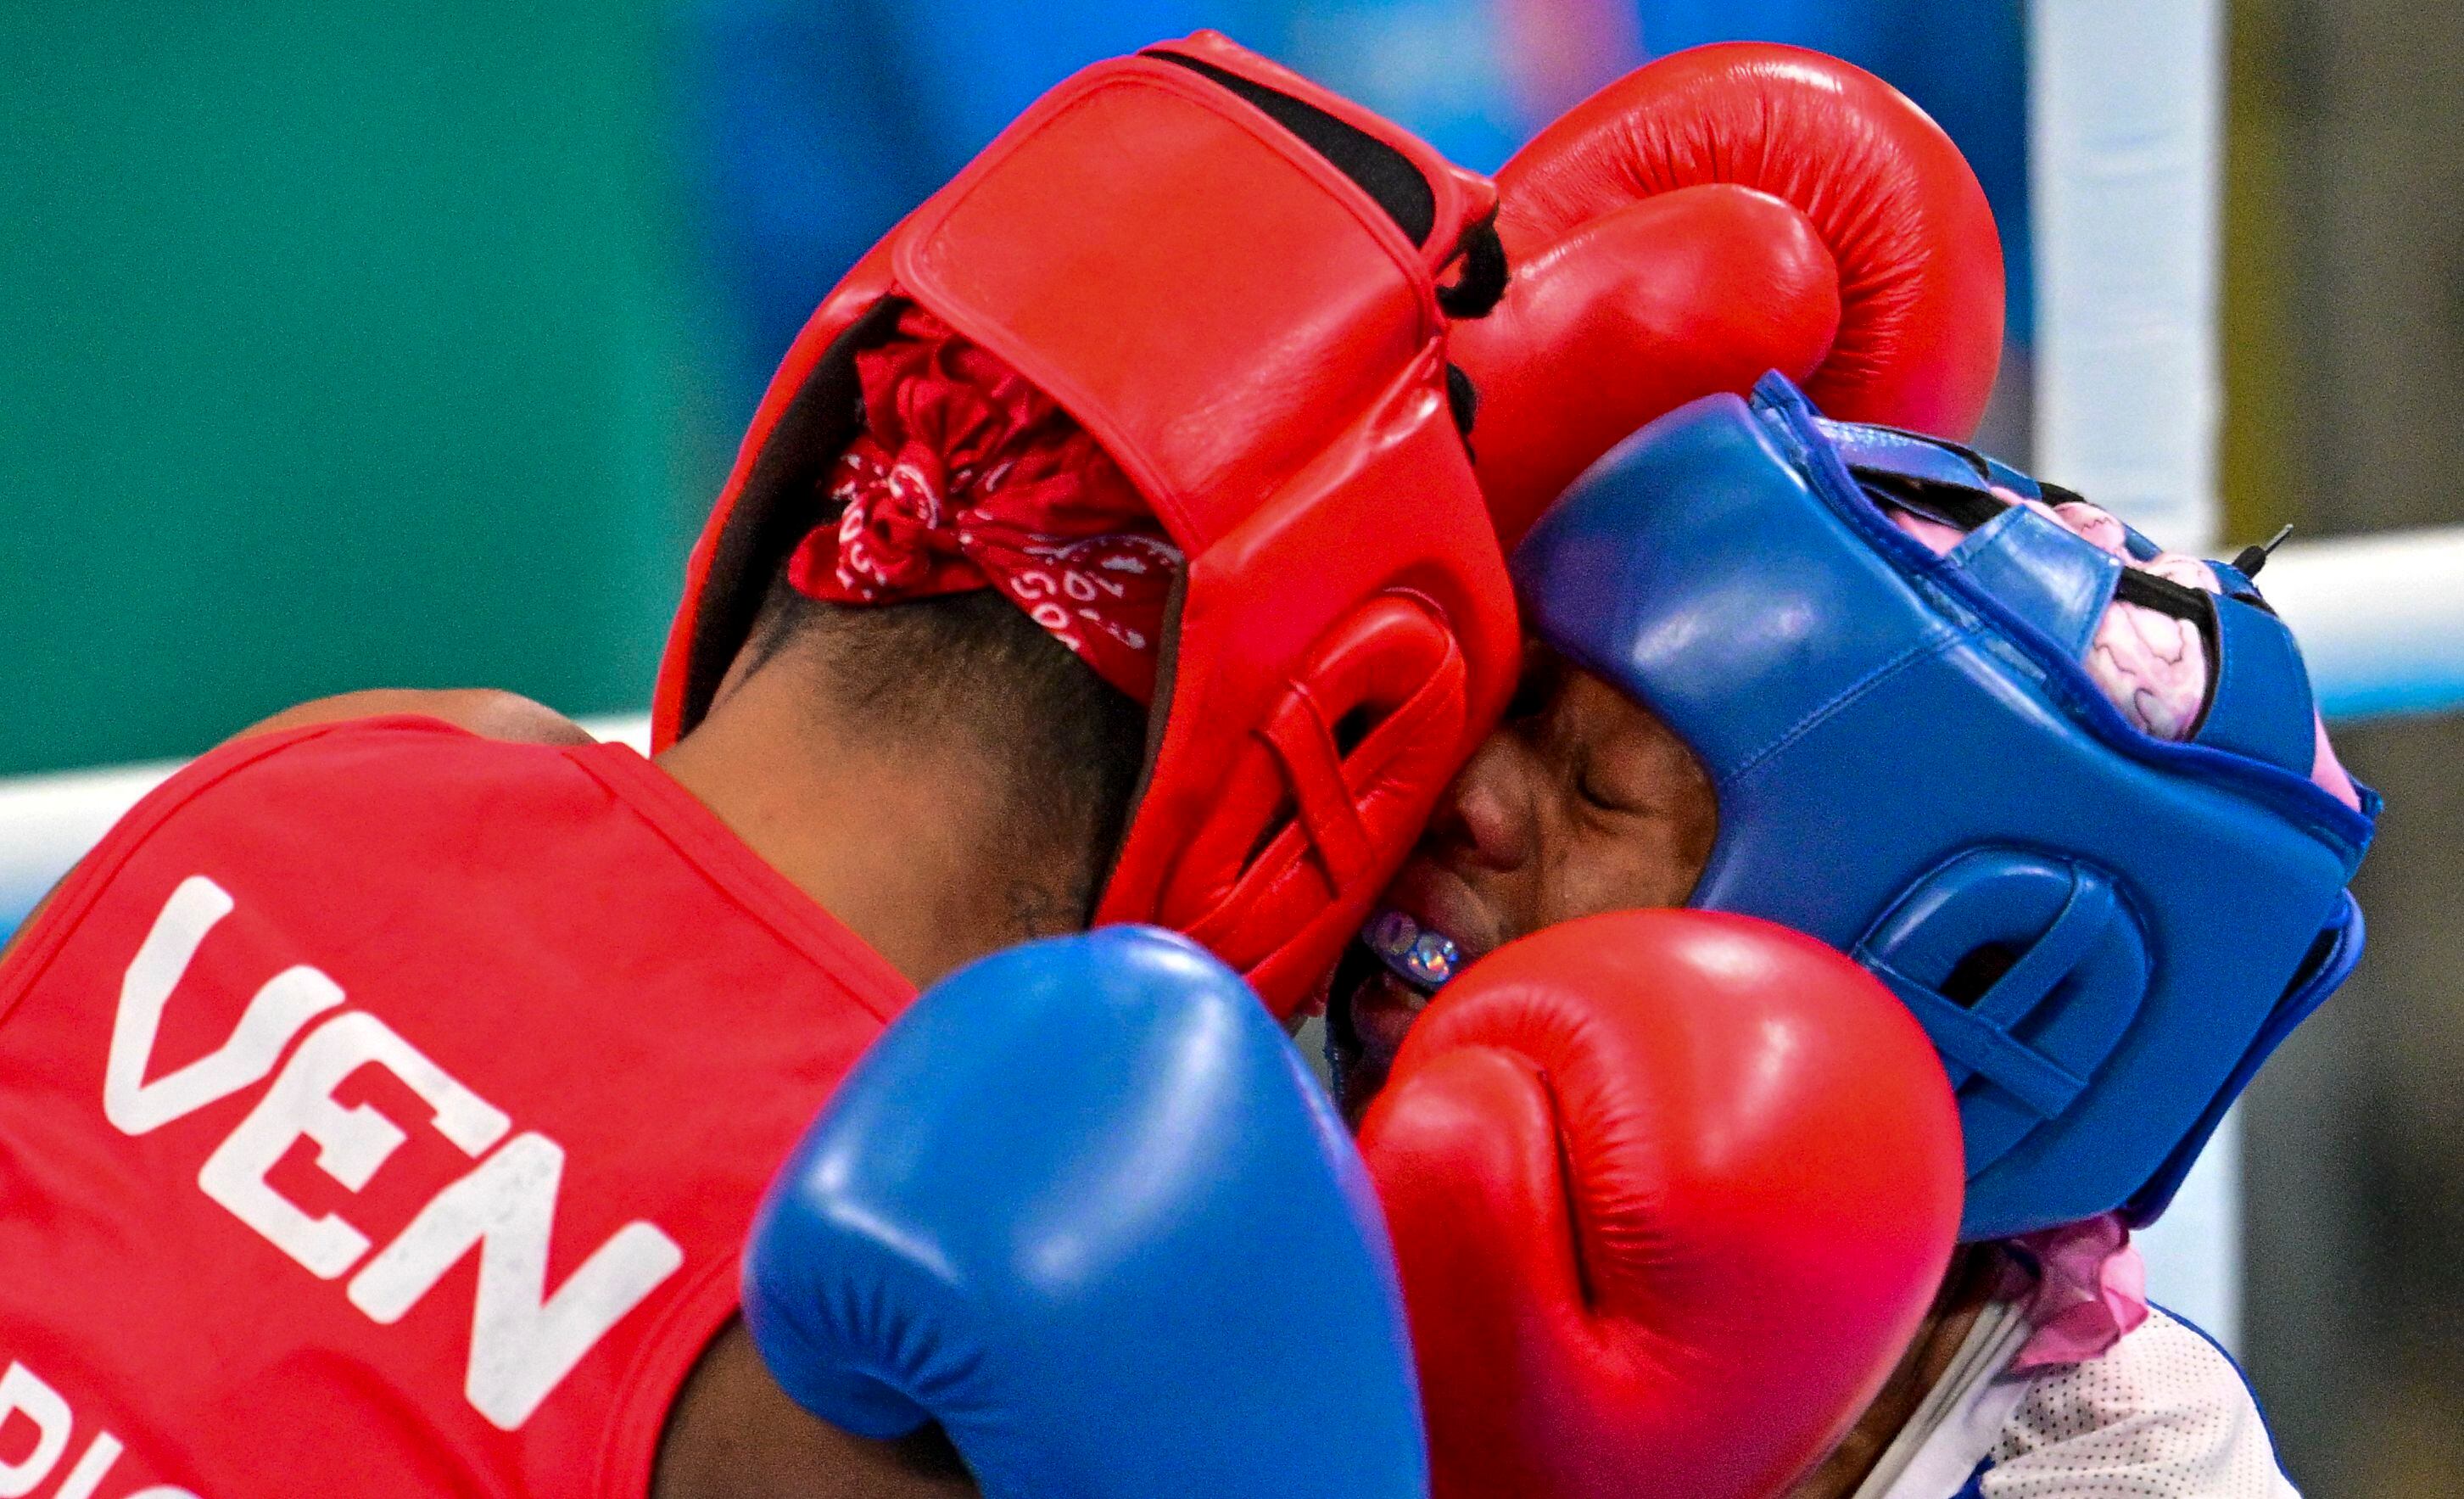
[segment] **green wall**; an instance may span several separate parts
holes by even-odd
[[[711,434],[733,418],[695,409],[705,366],[663,148],[656,13],[624,3],[335,5],[238,0],[16,0],[0,8],[0,773],[193,751],[256,716],[309,695],[373,684],[508,684],[577,714],[642,706],[693,523],[719,457]]]

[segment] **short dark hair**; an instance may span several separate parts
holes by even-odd
[[[810,599],[780,578],[771,585],[745,649],[751,672],[789,647],[813,650],[833,716],[897,738],[968,736],[1003,780],[1001,820],[1022,854],[1082,847],[1091,850],[1081,921],[1089,919],[1101,881],[1121,841],[1145,765],[1148,710],[1107,681],[1007,598],[990,588],[878,606],[842,606]]]

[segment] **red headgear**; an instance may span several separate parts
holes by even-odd
[[[1385,121],[1210,33],[1083,71],[1042,99],[864,258],[817,311],[776,375],[693,555],[654,700],[653,745],[664,748],[701,717],[780,566],[824,522],[829,477],[859,431],[857,354],[891,338],[903,314],[918,308],[1022,376],[1094,437],[1186,560],[1177,612],[1166,614],[1148,774],[1096,916],[1186,931],[1244,973],[1280,1014],[1311,992],[1409,846],[1441,788],[1503,707],[1519,659],[1510,588],[1447,396],[1444,327],[1435,278],[1494,210],[1494,190]]]

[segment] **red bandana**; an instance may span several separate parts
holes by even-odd
[[[836,524],[810,532],[790,560],[788,581],[808,597],[840,605],[897,602],[988,587],[998,588],[1111,683],[1141,703],[1152,703],[1163,609],[1183,557],[1158,525],[1148,504],[1090,435],[1023,377],[925,311],[910,307],[892,341],[855,356],[867,423],[831,472],[827,496],[845,507]]]

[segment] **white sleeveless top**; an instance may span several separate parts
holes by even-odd
[[[2098,1359],[2014,1375],[2006,1372],[2031,1331],[2014,1305],[1994,1302],[1981,1314],[1943,1378],[1927,1396],[1852,1499],[2299,1499],[2278,1463],[2255,1399],[2235,1363],[2201,1331],[2152,1307],[2147,1321]]]

